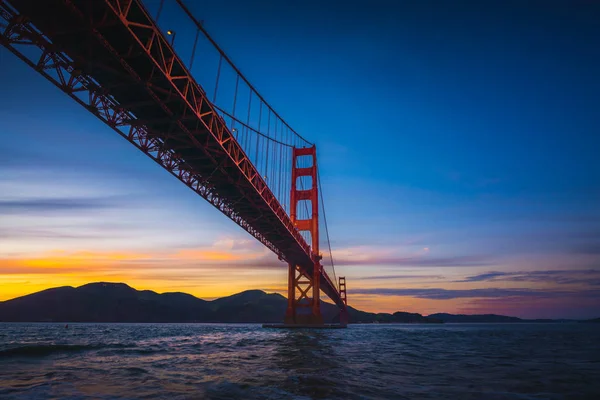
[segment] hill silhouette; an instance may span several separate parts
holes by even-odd
[[[123,283],[98,282],[84,285],[76,288],[68,286],[49,289],[2,302],[0,302],[0,321],[9,322],[213,322],[258,323],[281,322],[287,306],[286,297],[276,293],[269,294],[259,290],[250,290],[210,301],[203,300],[188,294],[177,292],[160,294],[149,290],[139,291]],[[351,322],[362,323],[382,322],[393,323],[433,323],[441,321],[418,314],[398,312],[393,314],[365,312],[349,307],[349,315]],[[322,311],[325,322],[339,322],[339,312],[335,305],[327,302],[322,302]]]
[[[579,322],[588,323],[599,323],[600,325],[600,318],[596,318],[592,319],[589,319],[581,321]]]
[[[505,323],[524,322],[525,320],[515,317],[492,314],[469,315],[461,314],[436,313],[429,315],[429,317],[438,319],[444,322],[453,323]]]
[[[150,290],[137,290],[124,283],[97,282],[84,285],[76,288],[68,286],[53,288],[5,301],[0,303],[0,322],[177,322],[268,323],[281,322],[287,307],[287,298],[277,293],[269,293],[259,290],[250,290],[210,301],[204,300],[186,293],[174,292],[160,294]],[[494,314],[471,315],[439,313],[426,316],[416,313],[401,312],[389,313],[371,313],[348,307],[350,323],[485,323],[554,322],[569,322],[569,320],[530,320]],[[325,323],[339,322],[339,309],[333,304],[323,301],[321,307]],[[599,323],[600,318],[580,322]]]

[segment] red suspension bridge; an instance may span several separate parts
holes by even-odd
[[[0,0],[0,43],[47,79],[244,229],[277,255],[288,266],[288,305],[285,317],[286,324],[323,324],[320,308],[320,291],[324,293],[340,308],[340,323],[347,323],[346,283],[343,277],[336,279],[320,186],[316,147],[294,131],[257,91],[215,42],[181,0],[155,0],[152,5],[140,0]],[[326,257],[320,252],[320,220],[325,229]]]

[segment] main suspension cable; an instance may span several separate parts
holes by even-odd
[[[276,112],[235,65],[232,61],[205,29],[203,25],[192,13],[186,5],[183,0],[175,0],[176,2],[188,17],[204,35],[213,46],[220,54],[219,67],[218,75],[220,75],[220,65],[223,59],[232,67],[235,72],[268,108],[273,113],[275,117],[281,120],[283,124],[289,128],[294,134],[308,145],[312,145],[313,144],[298,133]],[[160,7],[162,10],[162,2]],[[215,93],[214,100],[216,97]]]
[[[326,216],[326,212],[323,197],[323,192],[321,183],[320,174],[317,167],[317,176],[319,189],[320,201],[322,206],[323,212],[323,217],[325,228],[329,253],[331,262],[334,279],[334,283],[339,293],[339,287],[338,282],[335,271],[335,267],[333,259],[331,245]]]
[[[252,127],[247,124],[234,116],[220,107],[215,105],[212,106],[221,113],[235,121],[241,125],[245,127],[263,137],[271,141],[283,146],[290,147],[294,147],[293,145],[282,142],[273,138],[266,134],[261,132],[255,128]]]

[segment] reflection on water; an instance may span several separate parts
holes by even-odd
[[[344,399],[452,398],[463,399],[596,399],[600,389],[600,326],[576,324],[462,325],[383,325],[353,326],[345,330],[270,330],[254,325],[148,324],[71,324],[68,330],[58,324],[0,324],[0,399],[38,398],[168,398],[254,399],[311,398]]]
[[[288,377],[283,383],[283,387],[286,392],[298,394],[313,398],[332,398],[345,393],[337,391],[337,383],[334,377],[339,371],[342,361],[333,348],[334,336],[331,331],[315,330],[289,330],[273,340],[274,349],[273,360],[279,370],[288,371]]]

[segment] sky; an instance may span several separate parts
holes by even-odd
[[[349,304],[361,310],[383,312],[495,313],[530,318],[591,318],[600,316],[600,73],[600,3],[589,1],[325,1],[226,1],[189,3],[196,16],[258,90],[295,130],[316,144],[337,276],[347,276]],[[0,47],[0,301],[56,286],[76,286],[95,281],[124,282],[136,288],[160,292],[183,291],[208,300],[252,288],[285,293],[287,270],[266,248],[2,47]],[[176,48],[192,40],[185,27],[179,27]]]

